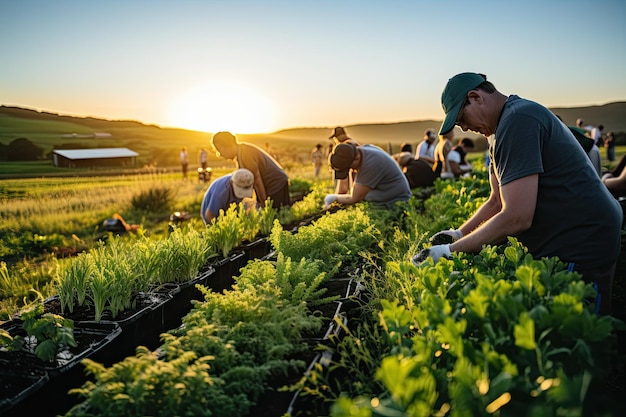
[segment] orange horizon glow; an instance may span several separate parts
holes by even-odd
[[[275,124],[274,107],[270,101],[253,90],[242,85],[229,83],[199,85],[178,96],[171,104],[168,110],[168,121],[170,125],[186,129],[207,132],[229,131],[235,133],[262,133],[271,131]]]

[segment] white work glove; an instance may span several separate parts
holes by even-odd
[[[432,258],[434,263],[436,264],[440,258],[444,257],[449,259],[451,256],[450,247],[449,243],[444,245],[436,245],[429,248],[422,249],[420,252],[412,257],[412,263],[417,266],[418,266],[429,257]]]
[[[337,199],[337,194],[328,194],[324,199],[324,208],[327,209],[329,208],[331,204],[335,202]]]
[[[437,233],[431,237],[430,241],[433,245],[448,244],[452,243],[458,240],[463,237],[463,233],[458,229],[454,230],[450,229],[450,230],[441,231]]]

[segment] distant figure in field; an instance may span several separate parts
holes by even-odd
[[[606,150],[606,157],[609,162],[613,162],[615,159],[615,139],[612,130],[605,135],[604,142],[604,146]]]
[[[335,127],[332,132],[332,134],[328,138],[333,140],[335,145],[339,144],[340,143],[346,143],[344,142],[352,143],[358,146],[360,144],[359,143],[351,138],[343,127]]]
[[[434,163],[435,157],[434,155],[436,144],[437,135],[433,129],[427,129],[424,133],[423,139],[418,146],[416,152],[415,159],[421,159],[426,162],[432,167]]]
[[[183,179],[187,179],[187,178],[189,159],[188,151],[186,147],[183,147],[180,152],[179,155],[181,166]]]
[[[325,156],[321,144],[317,144],[313,149],[311,153],[311,156],[312,162],[314,166],[314,174],[316,178],[319,176],[320,171],[325,159]]]
[[[601,123],[597,126],[592,128],[590,133],[590,137],[594,140],[594,144],[597,146],[601,146],[602,132],[604,128],[604,127]]]
[[[204,147],[200,149],[198,156],[198,161],[203,171],[206,170],[207,166],[208,158],[208,153],[207,151]]]
[[[241,202],[245,199],[251,199],[253,195],[254,177],[251,171],[244,169],[239,169],[231,173],[217,178],[209,187],[204,195],[201,207],[201,216],[205,224],[208,224],[219,215],[220,210],[227,211],[231,204],[237,204]]]
[[[288,176],[280,164],[266,152],[260,148],[252,144],[238,141],[235,135],[226,131],[215,133],[211,140],[212,144],[218,155],[226,159],[230,159],[236,162],[238,168],[245,168],[252,172],[254,177],[254,188],[259,204],[264,206],[267,198],[271,198],[273,207],[277,208],[290,205],[289,184],[289,180]]]
[[[339,144],[344,143],[351,143],[358,147],[360,145],[357,141],[353,140],[346,132],[345,128],[339,126],[334,128],[329,138],[333,140],[333,144],[329,149],[329,157],[333,152],[334,148]],[[331,167],[331,171],[333,175],[333,179],[335,184],[335,189],[336,193],[342,194],[349,193],[352,188],[353,188],[354,184],[355,173],[351,171],[347,179],[348,180],[339,181],[334,175],[335,171]]]

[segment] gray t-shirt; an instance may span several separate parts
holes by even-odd
[[[363,200],[374,203],[393,203],[397,201],[408,201],[412,194],[407,180],[404,174],[394,159],[382,149],[374,145],[368,144],[359,147],[363,154],[361,165],[358,171],[354,183],[369,187],[370,190]]]
[[[511,95],[504,106],[490,149],[492,167],[500,186],[529,175],[539,174],[537,202],[531,227],[517,236],[535,258],[558,256],[563,262],[575,262],[581,269],[590,269],[608,267],[616,261],[620,248],[620,232],[623,214],[620,206],[601,181],[588,157],[569,129],[548,109],[534,102]]]

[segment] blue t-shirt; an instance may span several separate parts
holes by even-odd
[[[219,216],[219,210],[222,209],[226,211],[232,203],[238,203],[243,201],[234,195],[230,181],[232,174],[227,174],[218,178],[211,183],[204,196],[201,207],[201,217],[206,224],[205,215],[207,209],[212,212],[215,216]]]
[[[563,262],[573,262],[585,270],[609,266],[616,261],[620,248],[620,232],[623,215],[619,204],[601,181],[588,157],[569,129],[548,109],[535,102],[511,95],[503,108],[490,149],[491,165],[500,186],[529,175],[539,174],[537,200],[533,221],[529,229],[520,233],[516,236],[535,258],[558,256]]]

